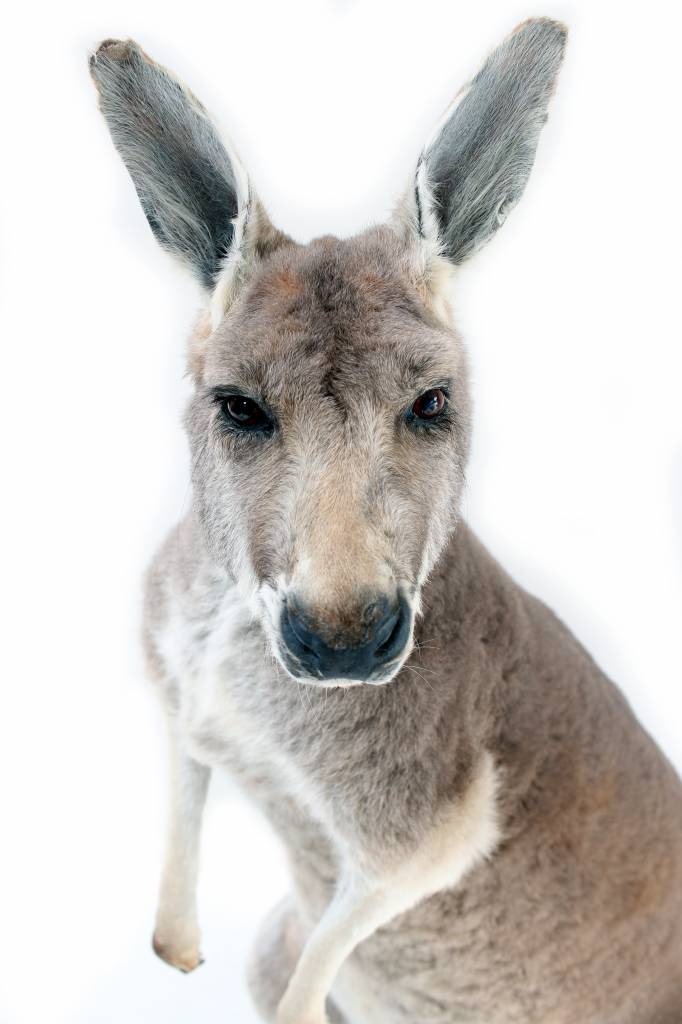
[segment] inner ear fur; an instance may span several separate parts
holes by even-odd
[[[161,245],[190,268],[208,294],[215,297],[211,304],[213,320],[235,290],[231,278],[243,276],[244,264],[264,257],[288,239],[272,226],[231,143],[220,135],[201,102],[173,74],[151,59],[134,40],[106,40],[100,44],[90,59],[90,71],[98,90],[100,107],[114,143],[129,172],[150,226]]]
[[[564,24],[541,17],[524,22],[492,52],[475,76],[461,89],[432,134],[419,159],[412,183],[396,214],[423,248],[425,264],[435,255],[444,255],[453,266],[463,262],[496,232],[521,197],[531,171],[540,134],[564,54],[567,32]]]

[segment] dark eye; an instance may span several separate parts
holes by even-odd
[[[221,399],[220,404],[224,415],[228,421],[240,428],[250,430],[271,430],[272,424],[267,414],[254,400],[238,395],[233,395]]]
[[[412,413],[420,419],[427,420],[432,419],[439,415],[444,409],[446,402],[446,394],[442,389],[436,388],[427,391],[418,398],[414,403],[412,407]]]

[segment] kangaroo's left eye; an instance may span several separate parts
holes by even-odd
[[[414,402],[411,410],[414,415],[420,419],[427,420],[432,419],[439,415],[444,409],[447,399],[445,392],[441,389],[437,388],[425,392]]]
[[[221,399],[220,403],[223,414],[228,421],[240,428],[250,430],[269,430],[273,426],[266,412],[254,401],[248,397],[237,395],[231,395]]]

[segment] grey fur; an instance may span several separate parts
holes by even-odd
[[[263,245],[214,330],[200,328],[189,349],[195,388],[186,416],[193,466],[193,507],[153,560],[146,587],[145,642],[149,665],[170,720],[175,800],[155,943],[160,956],[185,970],[199,963],[194,884],[198,823],[210,766],[226,767],[264,812],[288,851],[293,894],[264,927],[250,970],[250,983],[263,1019],[281,1024],[323,1024],[322,1008],[297,1016],[285,1005],[316,936],[350,883],[369,884],[370,901],[399,894],[403,868],[420,862],[443,823],[458,822],[488,753],[497,772],[497,841],[452,885],[430,891],[379,923],[346,959],[331,988],[327,1019],[357,1024],[676,1024],[682,1021],[682,786],[673,769],[635,719],[623,697],[550,610],[515,585],[458,517],[471,427],[465,352],[435,283],[439,257],[424,253],[424,241],[392,224],[344,241],[326,237],[303,247],[263,229],[277,244]],[[281,586],[309,586],[321,623],[353,637],[360,597],[378,579],[385,590],[401,586],[414,602],[414,648],[387,684],[323,688],[308,680],[304,693],[279,663],[277,627],[266,606]],[[556,69],[560,29],[542,21],[524,25],[473,81],[486,82],[504,58],[505,76],[528,98],[510,64],[529,55],[531,68]],[[275,412],[278,427],[268,438],[244,437],[225,429],[214,395],[220,388],[240,388]],[[498,199],[516,200],[525,178],[550,85],[546,73],[535,75],[533,128],[513,160],[488,163]],[[404,416],[416,394],[450,380],[450,415],[437,430],[413,431]],[[494,96],[505,105],[509,97],[499,83],[434,145],[470,153],[469,119],[478,109],[488,125]],[[454,261],[489,232],[491,208],[479,219],[468,213],[447,241]],[[482,164],[466,158],[478,185],[456,184],[462,197],[481,193]]]
[[[206,288],[212,288],[224,257],[229,251],[233,234],[233,220],[238,213],[237,186],[230,158],[204,108],[193,95],[156,63],[150,61],[133,41],[107,40],[91,57],[90,68],[100,92],[100,107],[116,146],[131,176],[149,223],[159,242],[170,252],[188,262]]]
[[[463,97],[423,156],[431,186],[445,254],[453,263],[460,263],[489,239],[521,197],[531,170],[539,137],[564,52],[566,31],[563,26],[547,19],[535,19],[520,27],[495,50],[465,89]]]

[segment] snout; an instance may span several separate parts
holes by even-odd
[[[357,621],[361,626],[351,631],[330,629],[327,624],[319,622],[311,611],[300,605],[290,596],[283,606],[280,623],[283,658],[288,669],[294,676],[313,677],[321,680],[348,679],[360,681],[382,681],[391,662],[396,661],[404,651],[411,633],[411,610],[403,595],[397,595],[392,601],[383,596],[370,601],[358,612]]]

